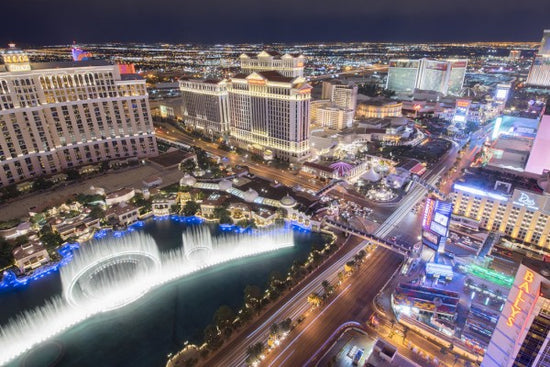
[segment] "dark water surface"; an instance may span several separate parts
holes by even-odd
[[[317,233],[294,231],[294,247],[234,261],[196,273],[155,289],[137,301],[123,308],[95,316],[59,335],[11,363],[10,366],[47,366],[56,358],[60,359],[55,366],[129,366],[144,367],[165,366],[167,355],[182,348],[184,342],[197,343],[201,341],[203,328],[211,322],[214,313],[220,305],[228,305],[235,309],[241,306],[245,286],[252,283],[263,288],[272,270],[285,273],[295,259],[305,259],[311,247],[323,245],[325,238]],[[0,294],[0,325],[4,325],[8,319],[20,311],[41,305],[49,298],[62,292],[58,272],[46,278],[37,280],[25,288],[6,293]],[[162,252],[182,245],[182,233],[188,225],[183,223],[170,220],[157,221],[149,220],[141,230],[153,237]],[[217,225],[209,225],[214,234],[220,233]]]

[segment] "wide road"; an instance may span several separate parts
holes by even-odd
[[[271,325],[280,322],[288,318],[295,319],[306,312],[310,308],[307,298],[311,293],[316,292],[322,293],[321,283],[326,279],[334,285],[337,281],[337,273],[343,270],[344,264],[352,258],[358,252],[365,247],[364,241],[355,237],[349,237],[339,250],[324,264],[289,293],[279,300],[275,304],[269,311],[258,320],[239,333],[239,337],[233,339],[228,343],[224,344],[214,355],[203,363],[204,366],[245,366],[246,350],[249,346],[258,342],[264,343],[267,339]]]
[[[192,146],[198,147],[209,153],[220,157],[224,157],[228,159],[232,165],[246,165],[253,174],[270,179],[279,181],[280,183],[290,187],[299,185],[306,189],[310,189],[317,191],[326,185],[317,180],[299,175],[297,175],[288,170],[284,170],[251,161],[252,160],[234,152],[229,152],[219,149],[216,144],[193,138],[181,131],[167,124],[163,124],[162,127],[157,127],[155,131],[156,135],[161,138],[178,143],[183,143]]]
[[[344,282],[341,288],[334,297],[328,300],[326,305],[318,310],[314,311],[293,331],[285,342],[262,362],[262,366],[312,366],[316,363],[312,358],[317,350],[321,348],[335,330],[343,323],[349,321],[366,322],[372,311],[372,300],[390,278],[403,259],[400,255],[379,247],[371,253],[358,272],[349,280]]]

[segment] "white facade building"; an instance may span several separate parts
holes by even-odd
[[[277,158],[290,161],[300,160],[309,155],[309,132],[310,113],[311,87],[303,77],[286,77],[275,71],[255,72],[249,75],[243,74],[236,75],[228,85],[230,118],[230,131],[235,143],[248,150],[265,154],[268,149]]]
[[[4,63],[0,68],[0,187],[43,175],[54,174],[66,169],[107,160],[131,157],[147,157],[157,155],[157,146],[151,117],[145,80],[133,74],[121,74],[118,67],[101,60],[47,63],[30,63],[26,53],[11,47],[1,53]]]
[[[357,104],[358,86],[351,83],[347,84],[339,80],[331,80],[327,81],[322,81],[322,99],[327,99],[334,103],[337,107],[348,110],[355,110]]]
[[[550,87],[550,55],[542,55],[538,54],[535,58],[532,65],[526,82],[530,85],[542,87]]]
[[[303,77],[303,71],[305,63],[305,57],[300,54],[290,54],[286,53],[282,55],[280,53],[272,51],[262,51],[256,55],[247,53],[240,55],[240,65],[243,73],[248,73],[263,71],[277,71],[287,77]]]
[[[341,130],[347,127],[351,127],[353,122],[354,110],[350,109],[343,109],[328,101],[321,100],[311,102],[311,122],[319,126],[337,130]]]
[[[181,80],[179,83],[183,101],[184,123],[188,126],[211,135],[226,135],[229,131],[229,119],[227,81],[223,80],[207,80],[203,81],[195,80]]]

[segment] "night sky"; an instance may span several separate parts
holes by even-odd
[[[12,41],[22,45],[45,45],[69,43],[76,39],[79,43],[115,41],[162,42],[178,43],[273,42],[338,41],[402,41],[406,42],[437,41],[540,41],[543,29],[550,28],[550,0],[331,0],[126,0],[12,0],[2,2],[0,28],[0,47]]]

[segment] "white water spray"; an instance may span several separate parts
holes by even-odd
[[[54,297],[43,306],[23,312],[0,327],[0,365],[5,364],[35,346],[96,314],[122,307],[138,299],[152,289],[170,281],[211,266],[232,260],[293,246],[293,235],[291,230],[284,228],[255,231],[251,233],[213,237],[207,227],[192,228],[182,234],[183,247],[164,254],[160,253],[153,238],[149,235],[142,233],[131,233],[122,238],[111,238],[85,244],[75,254],[73,261],[61,269],[63,296]]]

